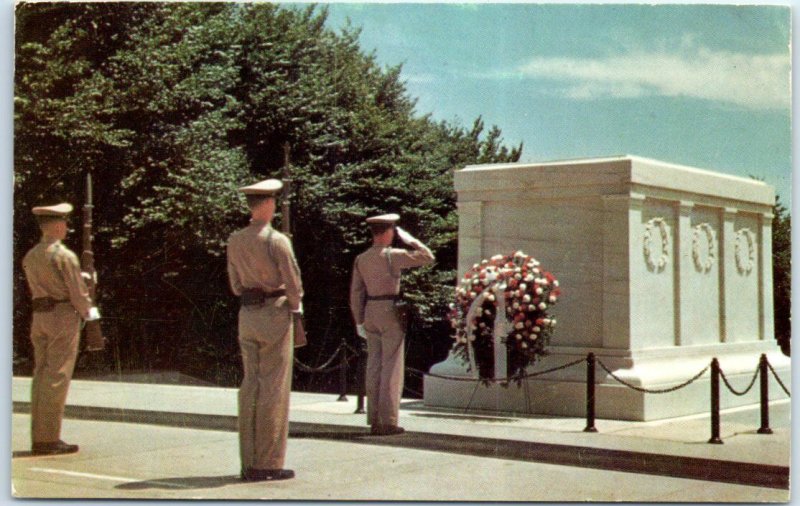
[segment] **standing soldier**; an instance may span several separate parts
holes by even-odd
[[[401,228],[394,226],[399,219],[397,213],[366,218],[373,237],[373,246],[357,257],[354,264],[350,292],[350,306],[359,336],[367,339],[368,358],[366,375],[367,421],[374,435],[390,435],[403,433],[404,429],[398,426],[399,406],[403,388],[404,368],[404,343],[405,331],[395,310],[400,288],[400,276],[403,269],[430,264],[435,258],[429,248]],[[395,232],[403,242],[413,248],[413,252],[391,247]]]
[[[62,243],[68,232],[67,217],[74,208],[69,203],[50,206],[34,207],[33,211],[42,232],[42,240],[26,254],[23,260],[23,268],[32,295],[33,315],[31,330],[31,339],[34,350],[34,367],[31,397],[31,418],[32,454],[37,455],[48,455],[74,453],[78,451],[78,445],[68,444],[60,439],[61,428],[66,399],[77,356],[81,323],[81,318],[91,322],[100,318],[99,312],[93,304],[82,276],[77,256]]]
[[[227,248],[228,272],[231,289],[240,299],[238,330],[243,363],[244,375],[239,392],[239,410],[238,417],[242,471],[242,479],[249,481],[280,480],[294,478],[294,471],[283,468],[288,434],[288,420],[293,360],[292,313],[302,312],[303,291],[300,274],[291,243],[287,236],[273,229],[271,224],[276,208],[276,197],[283,185],[279,180],[269,179],[240,189],[246,196],[252,219],[249,226],[230,235]]]

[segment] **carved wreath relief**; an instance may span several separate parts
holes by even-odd
[[[756,260],[755,249],[755,235],[749,228],[742,228],[736,232],[734,246],[736,266],[740,274],[749,275],[753,268]]]
[[[702,223],[694,227],[693,232],[692,251],[692,255],[695,267],[699,272],[706,273],[710,271],[714,264],[716,254],[715,251],[715,236],[713,228],[707,223]]]
[[[643,239],[644,256],[649,269],[659,272],[663,271],[668,261],[669,255],[669,231],[665,220],[661,217],[650,219],[646,224]]]

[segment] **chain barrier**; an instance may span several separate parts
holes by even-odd
[[[720,375],[722,379],[728,390],[732,393],[737,396],[742,396],[746,394],[751,390],[754,385],[759,373],[759,368],[757,366],[751,381],[747,388],[743,391],[739,392],[740,391],[735,390],[728,380],[721,368],[719,370]]]
[[[707,366],[694,376],[685,382],[681,384],[672,387],[661,389],[648,389],[636,386],[629,383],[615,375],[601,360],[597,359],[597,363],[614,379],[618,382],[630,388],[640,392],[657,394],[673,392],[687,386],[695,381],[705,374],[711,366]]]
[[[424,372],[414,368],[406,367],[406,371],[422,376],[426,375],[430,377],[458,381],[493,383],[504,383],[512,381],[517,381],[541,375],[568,368],[586,361],[582,358],[556,367],[542,371],[502,378],[471,378],[459,376],[442,375]]]
[[[769,362],[768,359],[766,362],[768,367],[772,373],[778,383],[787,395],[787,396],[791,397],[791,395],[789,391],[779,377],[777,373]]]
[[[309,366],[301,362],[299,359],[295,358],[295,363],[301,371],[309,373],[326,373],[336,371],[343,367],[342,363],[329,367],[332,362],[336,359],[340,352],[344,352],[342,344],[334,352],[330,358],[322,365],[315,367]],[[349,361],[357,355],[346,356],[346,361]]]

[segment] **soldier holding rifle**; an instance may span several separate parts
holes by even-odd
[[[56,205],[36,207],[32,209],[42,233],[41,241],[26,254],[23,260],[23,268],[33,299],[33,316],[31,330],[31,339],[34,350],[34,367],[31,398],[32,450],[33,455],[45,455],[74,453],[78,451],[78,445],[68,444],[60,439],[61,428],[67,394],[77,357],[81,319],[88,321],[97,321],[100,317],[98,309],[94,306],[81,272],[77,256],[62,243],[68,232],[67,218],[73,209],[72,205],[64,203]]]

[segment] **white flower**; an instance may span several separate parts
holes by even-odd
[[[534,276],[532,274],[528,274],[525,278],[524,280],[527,282],[532,282],[534,280]]]
[[[517,280],[521,280],[522,278],[521,274],[517,273],[514,276],[515,279]]]
[[[538,326],[534,326],[532,330],[534,331],[532,332],[537,332],[537,333],[541,331],[541,328]]]
[[[554,295],[550,295],[549,300],[550,303],[555,303],[557,301],[557,297]]]
[[[526,255],[520,250],[519,250],[515,252],[514,257],[522,257]]]
[[[552,320],[548,318],[543,318],[545,319],[542,319],[544,325],[551,325]]]
[[[525,325],[521,322],[517,322],[514,326],[515,329],[522,329],[524,326]]]
[[[527,344],[523,342],[522,344],[521,342],[521,347],[523,348],[527,348]]]
[[[552,319],[550,323],[551,326],[555,326],[557,322],[556,323],[556,319]]]
[[[538,335],[536,334],[532,334],[529,336],[530,340],[536,340],[538,337]]]
[[[537,287],[535,291],[535,292],[537,295],[541,295],[543,293],[543,289],[541,287]]]
[[[475,341],[476,338],[474,334],[471,334],[468,339],[470,340],[468,341]]]
[[[553,283],[554,286],[557,287],[559,286],[559,284],[558,280],[554,280]]]
[[[525,294],[523,297],[523,302],[528,303],[531,301],[531,298],[529,294]]]
[[[523,291],[525,291],[527,289],[527,285],[526,283],[522,283],[519,285],[519,289]]]
[[[481,283],[485,286],[489,284],[490,282],[490,280],[486,278],[483,278],[481,281]]]
[[[539,274],[540,272],[541,271],[537,268],[533,268],[532,271],[535,274]]]
[[[488,260],[485,259],[481,261],[481,265],[486,265],[488,264]]]
[[[545,310],[547,308],[547,304],[543,302],[541,302],[538,306],[539,309],[541,310]]]
[[[499,254],[491,257],[491,260],[496,261],[501,260],[503,257],[504,256]]]
[[[491,293],[486,296],[486,300],[492,302],[496,300],[496,298],[494,294]]]
[[[518,334],[515,335],[515,337],[517,340],[521,340],[522,339],[522,335],[518,333]]]
[[[484,314],[488,316],[489,315],[491,315],[491,311],[487,309],[488,310],[484,310]]]
[[[549,281],[545,278],[541,278],[539,282],[541,284],[547,286],[549,283]]]
[[[513,309],[518,309],[519,307],[519,303],[515,301],[512,305]]]

